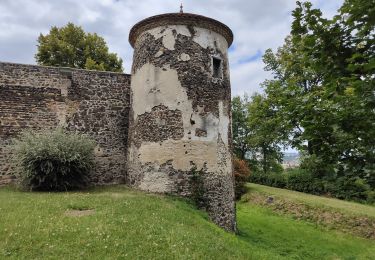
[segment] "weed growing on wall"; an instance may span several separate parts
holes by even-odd
[[[196,166],[194,166],[191,170],[190,182],[191,194],[191,198],[197,207],[203,209],[207,207],[207,203],[206,192],[204,184],[204,171],[202,170],[197,170]]]

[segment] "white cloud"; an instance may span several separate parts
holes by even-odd
[[[62,26],[71,21],[83,27],[86,31],[95,32],[104,37],[108,44],[111,52],[117,52],[124,61],[126,73],[130,71],[132,55],[132,49],[128,41],[128,34],[132,26],[137,22],[149,16],[169,12],[179,12],[180,1],[172,0],[144,0],[140,1],[130,0],[61,0],[57,1],[43,0],[0,0],[0,61],[6,61],[33,64],[36,50],[37,38],[40,33],[47,33],[51,26]],[[184,11],[208,16],[223,22],[233,30],[235,38],[234,45],[230,52],[232,92],[235,95],[247,92],[261,91],[259,84],[269,77],[269,73],[263,71],[264,66],[259,54],[263,54],[267,48],[275,49],[282,44],[283,40],[290,31],[291,13],[295,5],[295,0],[253,0],[249,1],[241,0],[211,0],[207,1],[199,0],[184,0]],[[332,17],[344,0],[312,0],[313,4],[321,9],[327,17]]]
[[[242,95],[246,92],[247,93],[252,94],[256,92],[263,92],[259,85],[268,77],[270,77],[270,73],[263,70],[264,65],[260,59],[256,61],[247,63],[236,66],[231,71],[231,75],[232,95]]]

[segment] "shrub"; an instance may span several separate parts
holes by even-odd
[[[318,195],[327,195],[341,199],[368,203],[372,204],[375,203],[375,190],[368,184],[366,180],[357,176],[344,176],[336,178],[324,179],[316,176],[308,170],[299,168],[287,170],[282,174],[274,173],[263,174],[265,173],[255,172],[251,174],[250,181],[256,183],[273,187],[282,188]]]
[[[22,133],[14,143],[14,161],[18,170],[18,174],[22,185],[29,190],[48,191],[62,191],[82,188],[88,185],[90,174],[94,165],[94,151],[95,143],[87,137],[83,135],[68,133],[61,129],[40,133],[34,132],[28,132]]]
[[[312,154],[314,155],[304,156],[301,158],[302,162],[301,161],[300,169],[303,169],[307,171],[317,178],[334,178],[335,173],[335,169],[334,164],[332,164],[325,162],[323,158],[316,156],[318,155]]]
[[[250,180],[250,181],[256,183],[269,186],[280,188],[285,188],[286,186],[286,179],[284,174],[278,173],[266,173],[268,174],[257,172],[255,172],[251,175]]]
[[[329,185],[330,189],[329,192],[334,196],[340,199],[348,200],[363,201],[367,201],[371,203],[373,199],[371,190],[369,185],[365,183],[363,179],[356,177],[343,176],[345,177],[339,177],[334,183],[334,185]]]
[[[270,182],[272,186],[280,188],[285,188],[286,186],[286,179],[284,174],[280,173],[271,173],[269,178],[269,182]]]
[[[246,161],[235,158],[233,163],[234,165],[235,188],[235,197],[236,199],[240,199],[243,194],[247,192],[246,191],[245,183],[249,180],[250,172],[248,165],[247,165]]]
[[[367,198],[366,202],[370,204],[375,204],[375,190],[370,190],[366,192],[366,196]]]
[[[286,182],[286,188],[292,190],[294,190],[307,193],[316,194],[322,194],[324,191],[324,187],[323,183],[320,179],[316,178],[314,178],[314,176],[308,172],[302,169],[295,169],[287,173]]]

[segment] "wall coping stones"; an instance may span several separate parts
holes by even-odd
[[[13,66],[19,66],[32,67],[39,68],[54,69],[59,71],[62,75],[66,75],[73,71],[77,71],[92,72],[98,74],[115,74],[127,76],[131,77],[131,74],[124,73],[120,72],[102,71],[92,70],[75,68],[65,67],[48,66],[31,64],[20,63],[10,62],[6,62],[0,61],[0,70],[2,70],[6,65]]]
[[[232,44],[233,40],[233,33],[230,28],[226,25],[214,19],[200,15],[189,13],[168,13],[154,16],[142,20],[133,26],[129,34],[129,42],[133,48],[137,38],[143,32],[160,26],[171,25],[183,25],[200,27],[206,29],[211,30],[224,36],[228,43],[228,47]]]

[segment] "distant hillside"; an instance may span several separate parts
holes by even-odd
[[[283,161],[282,164],[284,168],[289,168],[298,167],[300,164],[300,154],[298,153],[284,153],[283,157]]]

